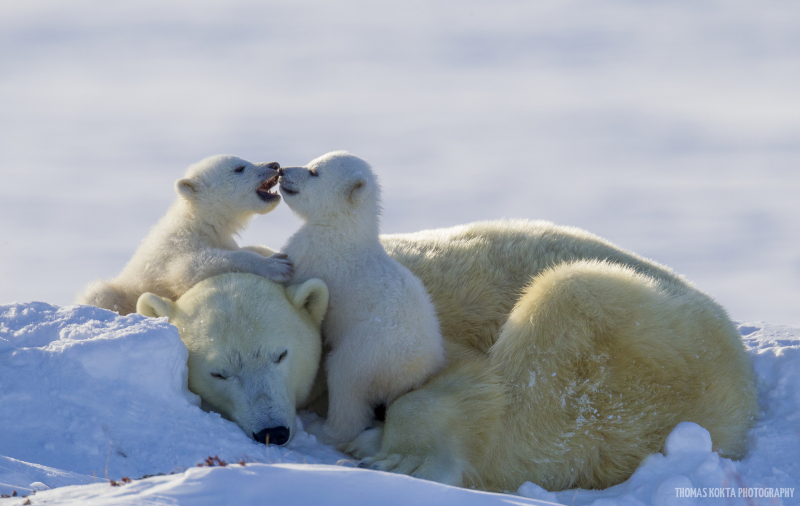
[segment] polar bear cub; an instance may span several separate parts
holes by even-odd
[[[255,214],[267,214],[279,204],[282,197],[272,190],[277,183],[279,165],[274,162],[255,164],[234,156],[219,155],[207,158],[189,167],[185,176],[174,184],[179,196],[166,214],[151,230],[122,272],[110,281],[94,281],[75,302],[113,310],[123,315],[135,312],[137,300],[142,293],[149,292],[175,300],[193,286],[204,279],[227,272],[239,272],[257,274],[278,282],[287,282],[293,274],[293,266],[286,256],[262,246],[239,247],[233,238]]]
[[[312,161],[307,166],[281,169],[280,190],[288,206],[305,221],[283,249],[295,262],[297,282],[318,277],[327,284],[330,292],[330,307],[322,327],[325,344],[331,348],[326,365],[329,396],[328,419],[318,436],[322,442],[341,446],[351,441],[372,424],[373,408],[381,404],[388,405],[401,395],[417,387],[444,366],[445,356],[437,315],[431,299],[420,280],[386,253],[379,241],[380,188],[371,168],[365,161],[345,152],[332,152]]]

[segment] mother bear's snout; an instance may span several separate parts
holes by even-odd
[[[288,442],[290,435],[290,428],[283,426],[278,426],[276,427],[267,428],[257,433],[253,433],[254,440],[264,444],[272,444],[282,446]]]

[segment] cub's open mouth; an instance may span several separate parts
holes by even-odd
[[[277,185],[279,175],[276,175],[269,179],[263,182],[262,184],[256,191],[258,195],[262,200],[267,201],[280,196],[275,192],[271,190]]]

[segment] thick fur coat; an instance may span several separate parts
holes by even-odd
[[[296,263],[296,281],[319,277],[329,286],[331,299],[330,308],[322,327],[326,346],[330,349],[325,367],[330,395],[327,421],[320,431],[309,427],[323,442],[340,445],[349,442],[371,425],[375,406],[391,404],[397,397],[421,385],[445,364],[444,347],[434,307],[422,283],[407,269],[388,255],[379,242],[380,189],[376,178],[367,162],[344,152],[334,152],[314,160],[305,167],[283,168],[279,186],[287,205],[306,222],[289,240],[283,250]]]
[[[736,460],[745,454],[748,431],[759,413],[752,369],[737,331],[723,308],[671,270],[615,246],[584,231],[543,222],[501,221],[476,223],[452,228],[381,237],[387,252],[421,278],[435,303],[447,348],[448,366],[421,388],[403,396],[387,409],[385,425],[365,431],[346,449],[364,460],[360,465],[447,483],[496,491],[515,490],[527,480],[550,490],[609,487],[627,479],[647,455],[661,450],[668,434],[681,421],[692,421],[708,429],[716,452]]]
[[[174,300],[203,279],[227,272],[243,272],[257,274],[279,282],[287,282],[291,277],[294,268],[287,258],[263,246],[239,247],[233,236],[241,231],[255,214],[266,214],[277,206],[281,198],[271,190],[277,182],[279,165],[275,162],[255,164],[234,156],[220,155],[207,158],[189,168],[184,178],[176,181],[177,199],[165,215],[153,228],[120,274],[109,281],[99,280],[92,283],[76,298],[76,303],[92,305],[119,312],[123,315],[135,312],[137,300],[142,293],[151,292]]]

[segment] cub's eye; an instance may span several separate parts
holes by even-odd
[[[211,376],[216,379],[223,380],[227,380],[228,378],[229,377],[219,373],[211,373]]]
[[[310,176],[314,177],[318,177],[319,175],[315,168],[314,169],[309,170],[309,172]]]
[[[276,361],[276,364],[278,364],[282,362],[286,357],[288,353],[287,349],[286,351],[285,349],[279,356]]]
[[[245,166],[240,166],[234,169],[235,174],[236,173],[243,173],[244,169],[245,171]]]

